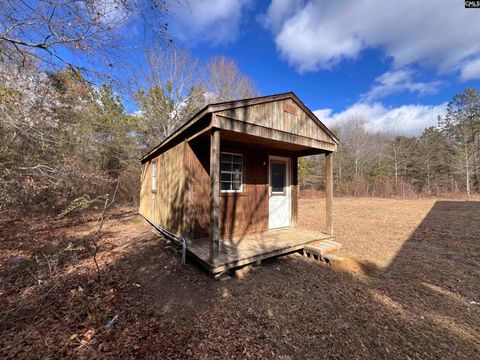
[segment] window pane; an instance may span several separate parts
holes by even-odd
[[[242,185],[240,180],[239,179],[237,180],[235,179],[232,185],[233,189],[233,190],[238,191],[241,189],[241,185]]]
[[[242,156],[238,155],[232,155],[232,159],[233,163],[241,164],[242,162]]]
[[[286,163],[272,163],[271,166],[271,180],[272,192],[284,192],[285,182],[285,177],[286,173],[285,171],[286,167]]]
[[[230,173],[222,173],[221,176],[221,181],[224,182],[228,182],[232,181],[232,174]]]
[[[156,182],[157,175],[156,177],[157,172],[156,163],[154,163],[156,162],[152,163],[151,184],[151,189],[152,191],[156,191],[156,186],[157,180]]]
[[[228,163],[232,162],[232,155],[230,154],[222,153],[221,156],[221,160],[222,162],[226,162]]]
[[[224,171],[232,171],[232,163],[230,162],[222,162],[221,165],[221,170]]]
[[[221,156],[221,191],[240,191],[242,187],[243,179],[243,157],[240,155],[236,155],[232,154],[222,153]]]
[[[241,172],[242,170],[242,164],[233,163],[232,166],[232,171],[237,172]]]

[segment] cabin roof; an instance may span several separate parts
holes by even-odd
[[[168,137],[156,146],[151,149],[139,159],[143,162],[178,137],[193,125],[208,114],[226,110],[261,104],[269,102],[278,101],[288,99],[292,99],[302,110],[306,112],[309,117],[338,145],[339,140],[318,118],[296,95],[294,92],[288,92],[277,94],[223,102],[213,103],[207,105],[187,121]]]

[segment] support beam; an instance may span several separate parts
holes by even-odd
[[[325,187],[326,209],[326,230],[327,234],[332,235],[334,234],[333,227],[333,152],[327,152],[325,155]]]
[[[292,162],[292,182],[291,186],[292,192],[292,227],[297,227],[298,223],[298,202],[299,196],[298,173],[298,157],[293,157]]]
[[[213,264],[215,263],[219,252],[219,206],[220,184],[219,178],[220,176],[220,131],[215,128],[212,131],[210,138],[210,174],[211,194],[210,213],[211,235],[209,261]]]

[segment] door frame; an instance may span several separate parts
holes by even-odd
[[[268,158],[268,214],[268,230],[287,228],[292,227],[292,167],[292,163],[291,158],[282,156],[273,155],[269,155]],[[279,196],[277,195],[272,195],[271,174],[271,165],[272,161],[286,162],[286,166],[285,189],[285,196],[287,197],[287,201],[289,210],[289,214],[288,219],[289,224],[283,227],[279,227],[271,228],[270,223],[270,200],[272,196]]]

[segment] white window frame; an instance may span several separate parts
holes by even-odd
[[[151,191],[152,193],[156,193],[157,187],[157,171],[156,160],[155,160],[150,164],[152,164],[151,183]]]
[[[244,182],[244,158],[243,154],[230,152],[224,152],[224,151],[220,153],[220,175],[219,173],[220,179],[220,185],[221,193],[241,193],[243,192]],[[242,160],[241,162],[240,183],[240,188],[237,190],[223,190],[221,185],[222,181],[221,177],[222,173],[235,174],[237,174],[235,172],[231,171],[222,171],[221,166],[221,162],[222,154],[226,154],[231,155],[240,156]]]
[[[276,157],[271,157],[269,163],[270,161],[269,168],[269,180],[270,196],[279,196],[277,195],[285,196],[287,191],[287,186],[289,179],[288,177],[289,173],[289,162],[287,158],[283,159],[279,157],[275,158]],[[273,189],[272,178],[272,164],[274,164],[275,163],[280,164],[284,164],[285,166],[285,173],[283,185],[283,191],[274,191]]]

